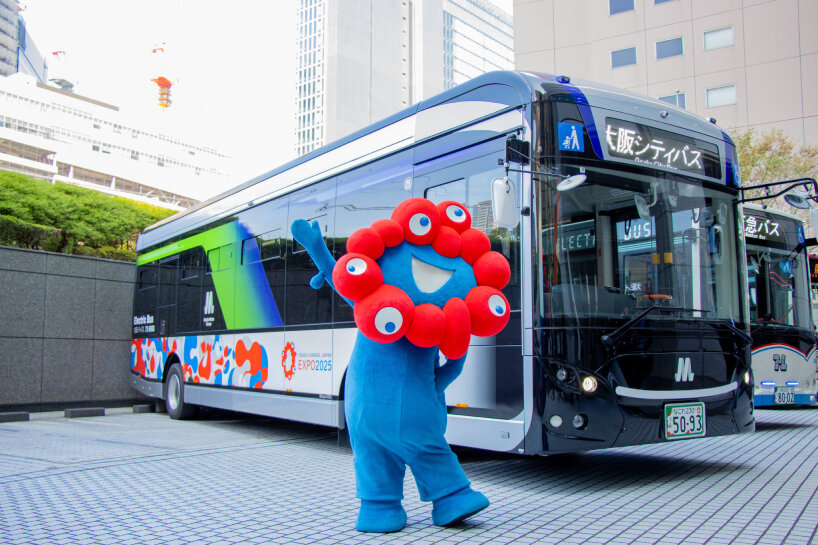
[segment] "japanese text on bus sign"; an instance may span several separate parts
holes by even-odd
[[[706,167],[706,161],[713,161],[712,156],[718,157],[718,152],[715,146],[658,129],[639,124],[607,118],[605,134],[609,156],[626,159],[649,166],[656,166],[711,176]]]
[[[785,236],[779,223],[768,218],[759,216],[744,215],[744,229],[746,237],[760,240],[785,241]]]

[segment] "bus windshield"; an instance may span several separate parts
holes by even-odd
[[[630,319],[651,307],[658,308],[649,315],[651,319],[677,320],[681,317],[708,318],[743,322],[739,298],[740,272],[737,266],[737,220],[734,206],[729,193],[707,187],[705,183],[680,176],[644,170],[630,171],[616,165],[575,167],[563,165],[565,172],[583,172],[587,177],[586,183],[566,191],[556,191],[557,178],[541,176],[537,184],[539,245],[542,267],[539,276],[539,310],[541,319]]]
[[[747,247],[747,262],[750,292],[750,312],[752,321],[791,326],[808,330],[812,329],[808,284],[806,248],[798,243],[797,231],[799,226],[795,220],[760,211],[745,211],[745,232]]]

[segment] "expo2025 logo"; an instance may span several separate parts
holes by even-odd
[[[281,363],[284,373],[284,375],[287,380],[291,380],[295,372],[296,351],[292,342],[287,342],[283,351],[282,352],[282,358]]]

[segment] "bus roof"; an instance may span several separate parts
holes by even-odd
[[[275,194],[300,187],[307,180],[316,181],[408,147],[422,141],[532,102],[540,95],[569,92],[576,102],[614,111],[622,111],[651,120],[677,125],[719,140],[730,139],[723,131],[703,118],[669,104],[632,92],[600,84],[541,73],[506,71],[497,71],[487,73],[400,111],[386,118],[258,176],[227,191],[148,227],[138,238],[137,251],[141,251],[202,227],[217,219],[227,217],[272,198]],[[673,112],[672,119],[658,118],[659,111]]]

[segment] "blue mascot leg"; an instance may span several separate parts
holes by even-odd
[[[409,464],[415,477],[422,501],[433,501],[432,521],[435,525],[444,526],[458,523],[488,507],[490,501],[481,493],[473,490],[454,453],[445,444],[444,448],[426,449],[413,460]]]
[[[405,526],[407,517],[402,505],[405,463],[365,433],[350,433],[357,486],[357,495],[362,500],[356,525],[356,529],[363,532],[397,532]]]

